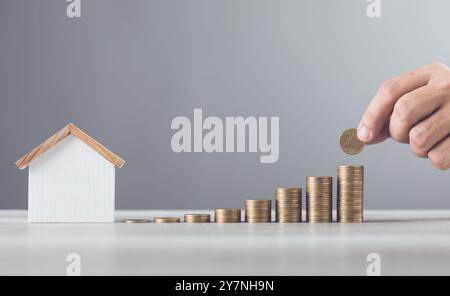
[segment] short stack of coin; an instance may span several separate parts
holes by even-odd
[[[178,223],[180,222],[180,218],[176,217],[155,217],[154,220],[154,222],[159,224],[166,223]]]
[[[134,218],[130,218],[122,221],[124,222],[122,223],[135,224],[144,224],[152,222],[149,219],[139,218],[138,219]]]
[[[328,223],[332,222],[332,177],[325,176],[321,177],[306,177],[306,218],[308,222],[313,223]]]
[[[218,208],[220,209],[215,209],[215,222],[218,223],[240,223],[241,221],[241,209],[237,208],[228,208],[230,209]]]
[[[301,222],[302,216],[301,197],[302,195],[301,188],[284,188],[280,187],[276,189],[275,195],[276,207],[276,222],[283,223],[296,223]]]
[[[245,221],[248,223],[267,223],[271,222],[271,200],[259,200],[251,199],[249,200],[245,200]]]
[[[345,223],[363,223],[363,204],[364,182],[364,167],[360,165],[351,165],[347,166],[337,166],[337,216],[338,222]]]
[[[208,214],[185,214],[184,217],[184,222],[187,223],[209,223],[210,221],[210,215]]]

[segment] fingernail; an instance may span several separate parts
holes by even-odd
[[[364,126],[362,126],[358,128],[358,133],[357,133],[360,140],[367,141],[369,140],[369,130]]]

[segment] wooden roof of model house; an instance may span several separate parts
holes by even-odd
[[[31,163],[34,160],[43,154],[48,150],[54,146],[63,139],[69,135],[75,136],[106,159],[116,166],[120,168],[125,164],[125,161],[117,155],[112,152],[105,147],[94,139],[92,138],[72,123],[70,123],[47,139],[43,143],[36,147],[25,155],[22,158],[15,162],[15,165],[20,169],[24,169],[28,167]]]

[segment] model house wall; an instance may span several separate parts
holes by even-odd
[[[16,162],[17,168],[22,169],[29,168],[28,193],[28,222],[113,222],[115,206],[115,167],[121,167],[126,162],[72,124],[69,124],[32,150]]]
[[[29,222],[113,222],[114,216],[115,166],[76,137],[69,135],[31,164],[29,168]]]

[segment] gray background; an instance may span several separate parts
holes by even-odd
[[[338,137],[343,129],[357,125],[362,112],[381,82],[389,77],[434,61],[449,62],[450,48],[450,2],[446,0],[423,1],[415,0],[383,0],[382,19],[369,19],[366,15],[367,2],[363,0],[266,1],[262,0],[184,0],[82,1],[82,19],[68,19],[65,13],[67,2],[62,0],[43,1],[1,0],[0,5],[0,208],[27,208],[27,171],[15,169],[13,162],[54,132],[71,121],[127,160],[125,167],[117,171],[117,208],[139,209],[156,208],[205,208],[242,206],[242,199],[253,197],[271,197],[275,186],[303,185],[306,175],[335,175],[336,164],[358,163],[366,165],[366,208],[450,208],[449,173],[433,169],[427,160],[416,159],[407,146],[389,142],[369,147],[358,157],[345,156],[338,147]],[[173,153],[170,147],[170,122],[176,116],[193,116],[194,107],[202,107],[206,116],[280,116],[280,160],[274,164],[260,164],[258,153]]]

